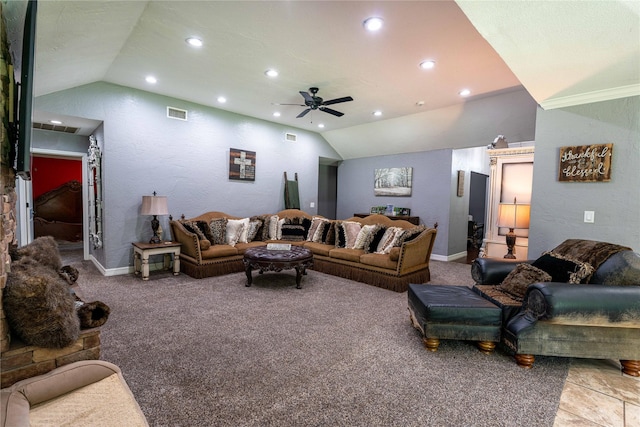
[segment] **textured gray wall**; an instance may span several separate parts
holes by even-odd
[[[367,213],[372,206],[380,206],[388,204],[410,208],[412,216],[419,216],[421,223],[431,227],[438,222],[438,233],[432,254],[444,257],[466,252],[466,246],[469,194],[469,174],[471,170],[488,174],[489,162],[485,147],[459,150],[442,150],[345,160],[338,166],[338,218],[347,218],[356,213]],[[373,196],[374,169],[390,167],[413,167],[413,180],[412,195],[408,197]],[[465,170],[465,189],[463,197],[457,197],[457,170]]]
[[[40,110],[104,121],[104,133],[97,138],[103,147],[104,209],[104,268],[110,269],[132,265],[131,242],[150,239],[150,219],[139,215],[142,196],[156,193],[168,196],[169,211],[175,217],[185,214],[188,218],[215,209],[240,217],[283,210],[284,171],[292,178],[297,171],[299,179],[301,208],[310,213],[315,213],[315,208],[309,208],[311,202],[317,202],[319,157],[340,160],[338,155],[319,134],[289,127],[146,92],[100,82],[35,98],[35,107]],[[256,179],[253,183],[228,180],[229,148],[244,149],[257,152]],[[166,106],[189,110],[189,120],[185,122],[166,118]],[[284,142],[284,132],[292,132],[298,135],[298,142]],[[169,238],[168,217],[161,217],[165,238]]]
[[[640,252],[640,96],[546,111],[539,109],[537,118],[529,250],[530,257],[537,257],[541,252],[552,249],[567,238],[580,238],[605,241],[629,246]],[[613,143],[612,177],[610,182],[590,183],[576,183],[558,182],[559,147]],[[584,210],[595,210],[595,223],[583,223]]]
[[[448,229],[450,206],[450,195],[448,190],[451,186],[451,156],[452,150],[436,150],[434,151],[346,160],[338,166],[338,198],[337,217],[342,219],[350,217],[355,213],[367,213],[372,206],[392,204],[396,206],[411,208],[411,215],[420,217],[421,223],[432,227],[435,222],[439,223],[438,233],[434,248],[434,254],[447,255]],[[412,195],[408,197],[398,197],[374,196],[374,169],[389,167],[413,167]]]
[[[32,149],[41,149],[63,151],[82,153],[87,154],[89,143],[88,136],[80,136],[72,134],[34,129],[32,135]]]

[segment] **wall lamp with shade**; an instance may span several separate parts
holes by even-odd
[[[508,253],[503,257],[509,259],[514,259],[516,258],[513,252],[516,241],[515,229],[529,229],[530,211],[530,204],[518,204],[515,197],[513,203],[499,203],[498,226],[510,229],[506,236],[506,242],[508,249]]]
[[[157,196],[155,191],[152,196],[143,196],[142,199],[141,215],[153,215],[153,219],[151,221],[151,225],[153,232],[153,236],[149,243],[161,243],[162,240],[158,234],[159,224],[157,217],[159,215],[168,215],[167,196]]]

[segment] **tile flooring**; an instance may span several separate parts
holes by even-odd
[[[576,426],[585,427],[640,427],[640,377],[633,377],[622,374],[618,362],[614,360],[571,359],[571,364],[562,394],[554,425],[556,427]]]

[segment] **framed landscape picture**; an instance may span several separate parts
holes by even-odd
[[[411,196],[412,190],[412,167],[402,167],[400,168],[387,168],[375,169],[374,174],[374,196]]]
[[[250,181],[255,181],[256,152],[232,148],[230,149],[229,170],[229,179],[233,180]]]

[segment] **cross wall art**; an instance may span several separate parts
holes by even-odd
[[[229,171],[229,179],[233,180],[248,181],[255,181],[256,152],[232,148],[230,148]]]

